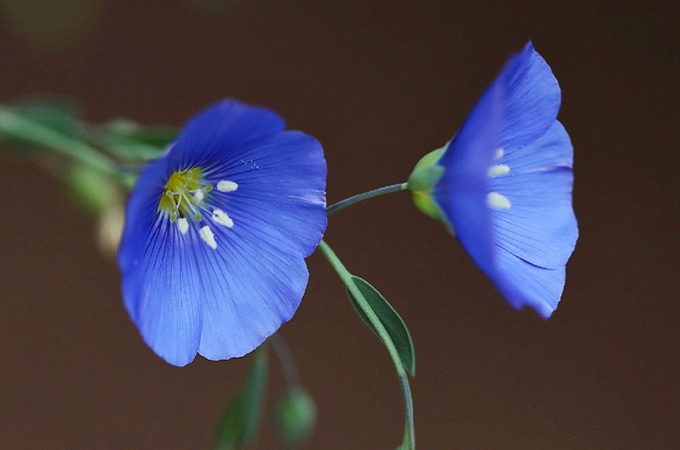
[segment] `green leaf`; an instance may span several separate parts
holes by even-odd
[[[176,139],[178,132],[176,128],[163,125],[151,126],[144,126],[126,119],[117,119],[106,124],[101,128],[100,132],[90,137],[102,146],[125,160],[146,161],[159,157],[167,146]]]
[[[276,412],[276,421],[278,436],[280,441],[285,448],[298,448],[307,440],[314,428],[316,421],[316,407],[312,398],[307,392],[300,387],[293,387],[283,394],[277,403]]]
[[[268,357],[266,345],[261,345],[254,353],[254,359],[245,385],[242,390],[231,399],[226,408],[217,431],[215,449],[220,450],[234,450],[253,443],[259,429],[264,400],[267,374]]]
[[[230,400],[226,407],[220,424],[217,432],[215,450],[236,450],[242,445],[243,439],[244,417],[244,399],[242,393],[238,393]]]
[[[36,144],[31,138],[32,131],[37,127],[42,130],[47,129],[62,136],[73,139],[77,139],[81,136],[81,131],[77,116],[78,112],[76,108],[70,105],[48,101],[34,100],[27,100],[14,104],[11,109],[7,109],[6,113],[11,114],[18,118],[23,119],[19,124],[25,130],[24,135],[0,129],[0,137],[4,138],[10,143],[31,149]]]
[[[389,303],[373,286],[363,279],[357,276],[352,275],[352,279],[354,283],[363,295],[370,306],[385,328],[393,342],[397,350],[402,363],[404,367],[411,375],[415,375],[415,354],[412,339],[408,330],[404,322],[395,310]],[[353,305],[360,316],[373,331],[376,335],[380,336],[378,332],[357,303],[357,301],[348,289],[348,294]]]
[[[383,342],[389,353],[398,375],[404,398],[405,426],[404,439],[401,450],[415,450],[415,434],[413,404],[408,375],[401,357],[393,339],[362,290],[359,285],[363,280],[351,274],[326,242],[322,239],[318,247],[345,285],[355,306],[360,309],[372,328]],[[370,291],[376,291],[371,286]]]
[[[126,119],[115,119],[103,125],[109,134],[128,138],[155,147],[165,147],[176,139],[179,132],[177,128],[165,125],[157,125],[145,126],[133,121]]]

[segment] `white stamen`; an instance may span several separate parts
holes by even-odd
[[[487,196],[487,206],[492,209],[497,210],[511,209],[511,204],[508,198],[501,194],[496,192],[490,192]]]
[[[508,165],[500,164],[498,165],[494,165],[489,168],[488,173],[488,177],[491,178],[495,178],[502,175],[509,173],[510,169]]]
[[[205,196],[205,195],[204,191],[199,189],[200,190],[195,191],[193,194],[194,201],[198,204],[202,202]]]
[[[232,192],[237,190],[238,186],[239,185],[235,182],[226,180],[222,180],[218,182],[217,186],[217,190],[221,192]]]
[[[213,233],[209,226],[206,225],[199,230],[199,234],[202,239],[208,246],[214,250],[217,248],[217,244]]]
[[[223,211],[219,209],[215,209],[212,214],[212,220],[218,224],[222,225],[229,228],[233,228],[234,224],[233,220]]]
[[[498,148],[495,153],[495,157],[494,155],[495,160],[497,160],[501,159],[504,155],[505,152],[503,148]]]
[[[189,228],[188,220],[185,218],[180,218],[178,219],[177,220],[177,225],[179,230],[182,235],[186,234]]]

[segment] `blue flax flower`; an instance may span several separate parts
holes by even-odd
[[[578,229],[571,202],[573,178],[572,170],[573,150],[567,132],[556,119],[561,99],[559,86],[548,65],[529,42],[520,53],[512,56],[496,79],[484,93],[453,139],[445,147],[426,155],[419,163],[408,181],[417,206],[426,213],[445,222],[474,261],[515,308],[530,306],[547,319],[559,303],[565,281],[565,265],[573,250],[578,236]]]
[[[325,197],[326,164],[320,144],[313,138],[297,131],[284,131],[284,121],[272,111],[231,101],[222,101],[202,111],[188,122],[164,156],[148,165],[142,173],[132,193],[127,209],[126,222],[117,259],[123,276],[123,296],[126,309],[147,344],[160,356],[172,364],[182,366],[192,361],[197,352],[208,359],[217,360],[241,356],[251,351],[292,317],[299,305],[309,278],[304,259],[314,251],[326,228]]]

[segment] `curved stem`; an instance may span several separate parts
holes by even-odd
[[[405,417],[406,421],[404,442],[402,446],[406,450],[415,450],[415,443],[414,424],[412,399],[408,377],[397,350],[388,333],[383,324],[370,306],[357,286],[354,282],[351,274],[333,251],[323,239],[318,247],[341,279],[357,302],[385,345],[396,369],[402,389],[405,403]]]
[[[287,382],[290,387],[297,387],[301,385],[299,374],[293,357],[288,346],[278,332],[268,338],[276,355],[279,360],[284,371]]]
[[[358,194],[338,202],[332,205],[327,208],[327,214],[330,215],[338,211],[361,201],[382,195],[390,193],[402,191],[407,189],[407,183],[401,183],[375,189],[364,193]]]

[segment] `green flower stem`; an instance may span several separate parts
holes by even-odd
[[[359,289],[354,282],[351,274],[333,251],[323,239],[319,244],[319,248],[348,289],[386,346],[397,372],[403,393],[405,404],[406,427],[405,428],[405,439],[402,445],[402,450],[415,450],[415,444],[414,423],[412,397],[406,371],[400,359],[398,351],[394,345],[387,331],[380,320],[370,306]]]
[[[244,413],[244,444],[248,445],[252,445],[255,441],[260,426],[266,386],[267,380],[268,352],[267,343],[258,347],[254,353],[254,357],[247,384],[245,388],[246,407]]]
[[[401,183],[375,189],[367,192],[356,195],[340,201],[332,205],[327,208],[327,214],[330,215],[338,211],[361,201],[386,194],[402,191],[408,189],[407,183]]]
[[[69,138],[49,128],[14,113],[10,109],[0,106],[0,134],[32,143],[38,146],[46,148],[100,171],[115,177],[119,176],[115,162],[92,147],[79,140]]]
[[[269,338],[269,341],[282,366],[289,387],[294,388],[299,387],[301,383],[298,371],[293,357],[288,346],[278,332],[276,333]]]

